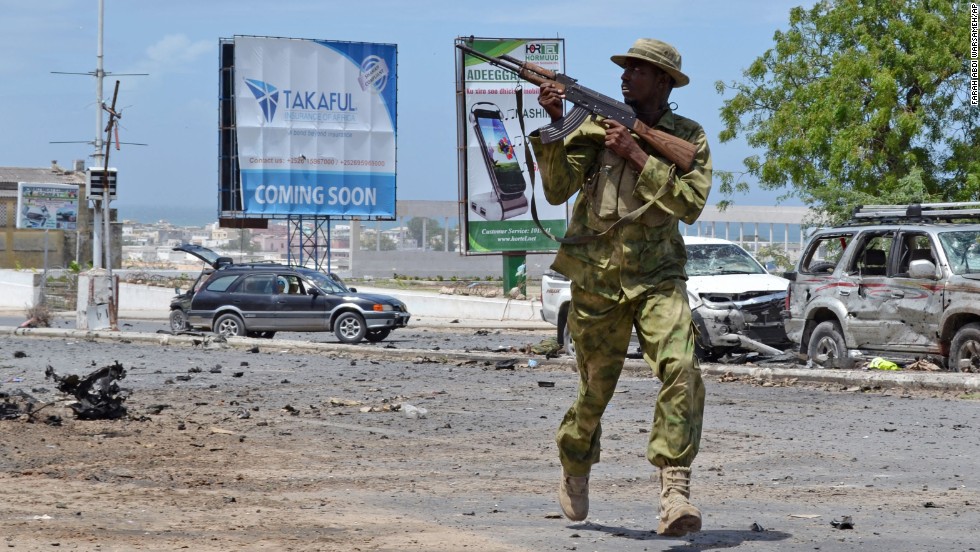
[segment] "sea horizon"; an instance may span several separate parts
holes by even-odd
[[[162,220],[176,226],[205,226],[216,222],[219,216],[215,207],[196,207],[165,205],[126,205],[117,207],[118,211],[117,220],[128,220],[145,224],[157,223]]]

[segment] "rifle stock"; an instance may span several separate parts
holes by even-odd
[[[660,130],[653,129],[637,119],[632,128],[634,132],[648,143],[659,153],[678,167],[687,172],[692,169],[697,150],[696,145]]]

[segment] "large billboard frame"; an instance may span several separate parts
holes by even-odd
[[[553,235],[564,235],[567,228],[567,209],[565,205],[549,205],[535,189],[541,186],[534,161],[529,168],[526,162],[520,117],[527,132],[551,123],[550,116],[537,104],[538,86],[522,81],[512,72],[494,66],[455,47],[456,56],[457,140],[459,145],[458,172],[461,223],[464,229],[464,255],[556,252],[558,244],[542,232],[532,217],[531,202],[533,201],[541,225]],[[564,40],[560,38],[491,38],[459,37],[455,42],[495,57],[505,55],[521,61],[528,61],[557,72],[564,72]],[[518,94],[521,94],[522,112],[517,114]],[[535,202],[534,195],[543,200]]]
[[[218,215],[223,226],[264,227],[268,219],[292,219],[296,217],[344,220],[396,220],[397,45],[388,44],[237,35],[219,40],[219,126]]]

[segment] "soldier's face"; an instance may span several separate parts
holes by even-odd
[[[673,82],[669,74],[648,62],[627,58],[624,62],[624,67],[621,79],[621,87],[625,103],[635,108],[648,107],[657,108],[665,103],[669,95]]]

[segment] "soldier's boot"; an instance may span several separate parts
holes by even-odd
[[[559,503],[564,514],[569,520],[576,521],[582,521],[588,516],[589,502],[588,494],[589,488],[589,476],[569,476],[563,468],[562,476],[558,491]]]
[[[677,537],[690,533],[700,531],[702,523],[701,512],[690,503],[690,468],[680,467],[670,467],[660,469],[661,488],[660,499],[660,523],[657,531],[660,535]]]

